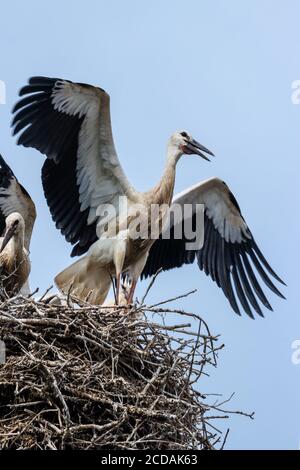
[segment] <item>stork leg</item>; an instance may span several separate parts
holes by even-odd
[[[120,301],[121,276],[123,269],[124,262],[126,253],[126,238],[119,238],[115,244],[114,251],[114,262],[115,266],[116,286],[116,305],[119,305]]]
[[[121,277],[121,273],[118,273],[116,276],[116,305],[119,305],[120,297],[120,289]]]
[[[132,304],[135,290],[137,284],[137,280],[132,280],[132,282],[130,288],[128,297],[127,302],[128,305]]]
[[[138,259],[131,267],[130,271],[131,285],[128,297],[127,303],[130,304],[133,302],[133,299],[136,286],[139,278],[143,270],[147,260],[148,254],[148,252],[146,252],[141,255]]]

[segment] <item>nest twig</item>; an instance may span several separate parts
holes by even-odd
[[[208,365],[216,366],[216,356],[219,348],[217,338],[212,336],[205,322],[194,314],[177,311],[185,319],[177,325],[162,325],[146,317],[147,312],[155,315],[169,312],[164,303],[150,307],[138,305],[128,309],[112,307],[100,308],[88,306],[79,309],[68,306],[55,306],[43,299],[38,301],[20,296],[13,299],[8,299],[0,305],[0,338],[6,345],[6,360],[0,367],[0,449],[211,449],[222,446],[221,432],[212,424],[213,420],[228,416],[216,403],[210,406],[195,387]],[[191,331],[189,321],[191,315],[199,322],[197,332]],[[219,416],[214,416],[216,409]]]

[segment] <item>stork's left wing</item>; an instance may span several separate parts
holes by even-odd
[[[175,197],[173,204],[178,204],[182,207],[186,204],[191,204],[193,222],[195,224],[196,204],[204,204],[204,242],[202,248],[197,250],[186,250],[186,243],[192,242],[183,235],[186,231],[182,230],[183,236],[178,240],[174,235],[174,226],[170,226],[170,239],[165,239],[161,236],[152,246],[142,277],[147,277],[153,275],[160,269],[167,270],[187,264],[192,264],[196,258],[199,268],[212,278],[222,290],[236,313],[241,314],[236,295],[246,314],[253,318],[253,314],[250,305],[259,315],[264,316],[258,300],[268,309],[273,310],[257,279],[255,271],[259,274],[264,283],[277,295],[284,298],[267,274],[267,272],[280,283],[285,284],[273,270],[259,249],[242,215],[236,200],[226,184],[217,178],[212,178],[192,187]],[[184,217],[175,223],[184,224]]]
[[[84,254],[104,231],[99,215],[108,203],[115,208],[115,215],[118,216],[120,211],[120,196],[125,195],[130,199],[135,197],[135,192],[129,183],[117,156],[113,140],[110,115],[110,97],[103,89],[89,85],[56,78],[40,77],[32,77],[20,91],[21,100],[14,106],[14,134],[20,133],[18,144],[36,149],[47,156],[42,172],[42,181],[45,195],[53,219],[67,241],[75,245],[72,252],[72,256]]]
[[[24,244],[26,249],[29,250],[31,236],[36,216],[36,211],[34,203],[26,190],[18,181],[10,167],[4,160],[0,154],[0,235],[2,235],[5,229],[5,220],[7,216],[14,212],[17,212],[22,215],[25,223],[25,237]]]

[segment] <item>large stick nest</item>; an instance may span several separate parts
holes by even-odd
[[[179,311],[181,320],[185,316],[184,324],[170,326],[158,323],[161,313],[172,312],[159,305],[148,307],[141,305],[128,309],[84,307],[79,309],[71,306],[55,306],[42,300],[38,301],[31,298],[18,297],[5,301],[0,307],[0,339],[5,343],[6,359],[0,367],[0,449],[210,449],[220,446],[221,435],[212,424],[211,410],[224,411],[216,404],[209,406],[196,385],[208,364],[216,365],[216,338],[212,337],[205,322],[195,315]],[[199,331],[192,332],[186,319],[193,315]]]

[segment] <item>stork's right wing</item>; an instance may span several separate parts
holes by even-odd
[[[118,159],[113,141],[110,117],[110,96],[101,88],[54,78],[34,77],[29,80],[29,84],[21,89],[20,96],[25,96],[15,106],[13,112],[15,113],[13,121],[14,134],[22,131],[17,144],[36,149],[47,156],[42,172],[42,181],[47,202],[54,221],[67,240],[73,244],[77,243],[72,252],[72,256],[84,254],[101,233],[103,227],[99,226],[99,211],[105,204],[113,204],[117,216],[119,212],[119,197],[124,194],[129,198],[134,198],[135,192],[128,181]]]
[[[21,214],[25,223],[25,240],[24,240],[26,249],[29,250],[29,246],[34,223],[35,222],[36,214],[35,206],[30,196],[23,186],[19,183],[10,167],[0,154],[0,235],[2,235],[5,229],[5,220],[7,216],[14,212],[17,212]]]
[[[192,187],[178,195],[174,198],[173,205],[178,205],[183,208],[187,204],[192,207],[192,221],[195,222],[196,207],[198,203],[204,205],[204,243],[200,249],[187,250],[187,240],[184,235],[180,238],[175,237],[174,224],[170,228],[170,237],[166,240],[162,236],[156,240],[151,249],[142,276],[147,277],[153,275],[160,269],[167,270],[197,261],[199,268],[212,278],[222,290],[236,314],[240,314],[240,308],[236,299],[238,299],[243,309],[250,317],[254,318],[251,307],[260,315],[263,316],[259,301],[267,308],[273,310],[256,276],[258,274],[263,282],[277,295],[284,298],[278,288],[274,285],[267,272],[277,281],[284,284],[269,264],[258,247],[250,230],[242,215],[238,204],[234,196],[226,184],[218,178],[211,178]],[[184,234],[184,225],[186,220],[183,216],[177,223],[183,227],[180,233]]]

